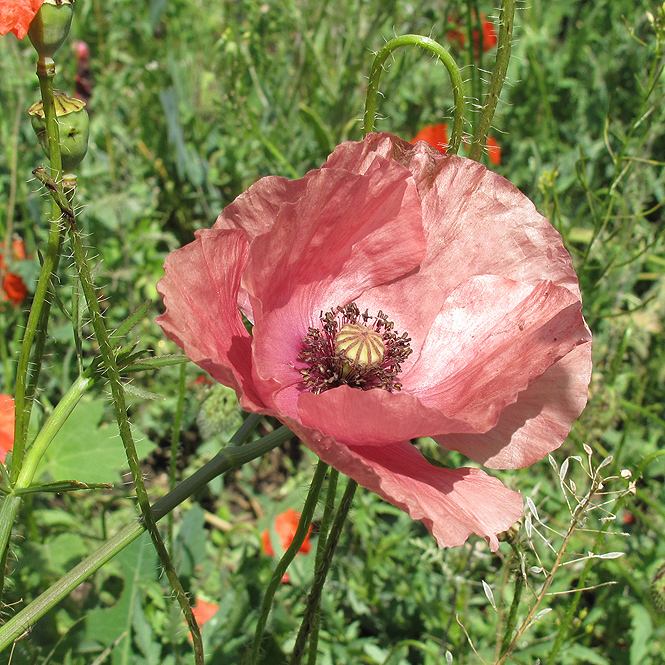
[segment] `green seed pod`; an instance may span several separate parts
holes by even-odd
[[[44,0],[43,5],[30,24],[28,35],[41,60],[46,59],[51,59],[63,43],[69,32],[73,11],[73,0]]]
[[[54,96],[56,115],[58,121],[63,173],[72,173],[84,158],[88,149],[89,117],[85,107],[85,102],[56,92]],[[50,159],[50,153],[42,102],[38,101],[30,107],[31,122],[46,156]]]

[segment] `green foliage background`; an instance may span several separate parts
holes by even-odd
[[[609,456],[604,510],[592,510],[571,539],[564,562],[541,609],[550,609],[526,632],[512,658],[515,663],[659,665],[665,651],[663,605],[649,588],[665,559],[665,507],[663,443],[665,439],[665,316],[663,47],[652,20],[657,8],[644,0],[532,0],[518,8],[512,62],[492,130],[503,150],[499,171],[524,191],[561,233],[579,272],[587,320],[594,334],[595,367],[590,404],[551,466],[544,461],[527,470],[500,473],[502,480],[533,501],[524,525],[495,556],[477,539],[456,550],[440,551],[422,526],[368,492],[357,497],[323,601],[319,663],[416,664],[493,662],[511,623],[525,618],[572,522],[569,502],[589,489],[587,443],[595,466]],[[79,218],[95,257],[108,320],[115,326],[146,298],[154,298],[164,256],[211,224],[226,204],[265,174],[299,177],[320,164],[339,141],[360,138],[365,84],[374,51],[395,34],[421,33],[442,41],[468,6],[458,2],[390,0],[222,0],[213,3],[200,0],[77,0],[71,37],[89,43],[94,81],[90,149],[79,176]],[[209,664],[239,663],[274,561],[262,554],[259,535],[280,511],[301,506],[314,459],[295,443],[220,480],[176,512],[176,558],[186,590],[221,607],[203,631]],[[0,663],[193,663],[187,635],[148,545],[139,540],[44,618]],[[59,442],[63,449],[104,447],[104,481],[115,484],[113,491],[33,497],[25,503],[13,550],[6,614],[31,600],[135,515],[130,490],[116,470],[123,462],[105,395],[100,391],[68,422]],[[21,268],[32,289],[46,232],[45,200],[29,172],[44,161],[25,111],[38,95],[31,47],[8,36],[0,40],[0,218],[24,238],[32,261]],[[443,67],[416,50],[399,52],[382,77],[379,128],[409,138],[425,125],[450,119],[452,98]],[[186,476],[216,452],[240,418],[228,396],[195,382],[199,372],[188,369],[188,393],[178,472]],[[137,377],[135,384],[163,398],[152,402],[135,399],[131,416],[144,437],[145,468],[154,497],[166,492],[165,468],[176,395],[177,369]],[[264,663],[286,663],[312,572],[312,557],[300,556],[277,598]],[[77,373],[77,357],[71,323],[58,311],[52,327],[39,407],[47,415]],[[0,312],[3,390],[12,393],[14,365],[28,304],[18,310],[5,305]],[[44,479],[96,481],[99,468],[68,459],[56,445],[44,461]],[[159,302],[135,331],[141,346],[160,354],[177,351],[153,323]],[[58,56],[58,87],[71,94],[77,62],[66,44]],[[452,47],[475,94],[482,93],[484,75],[474,74],[472,53]],[[68,308],[78,295],[66,260],[60,290]],[[637,482],[633,493],[613,503],[628,486],[626,468]],[[493,18],[499,9],[479,1],[477,11]],[[618,558],[584,559],[593,553],[621,552]],[[488,51],[477,65],[490,70],[494,51]],[[93,342],[84,339],[84,358],[97,354]],[[443,461],[454,466],[466,462],[454,452]]]

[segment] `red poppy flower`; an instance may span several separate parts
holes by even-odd
[[[413,144],[420,140],[424,141],[431,146],[443,153],[447,152],[448,139],[447,122],[435,125],[429,125],[420,130],[416,136],[410,141]]]
[[[491,163],[497,165],[501,164],[501,148],[497,142],[493,137],[489,136],[487,139],[487,152]]]
[[[275,519],[275,530],[279,538],[282,549],[285,550],[290,546],[292,542],[299,524],[301,515],[292,509],[288,509],[283,513],[279,514]],[[261,539],[264,551],[269,556],[275,556],[270,537],[270,530],[266,529],[262,534]],[[311,549],[310,537],[311,529],[310,523],[309,531],[299,550],[299,553],[308,554]]]
[[[199,626],[202,626],[213,617],[219,608],[219,605],[213,603],[209,603],[197,597],[195,604],[192,609],[195,618]]]
[[[8,452],[12,450],[14,442],[14,429],[15,413],[14,400],[10,395],[0,394],[0,461],[4,463]]]
[[[15,305],[19,305],[25,298],[27,294],[27,288],[21,276],[10,272],[6,272],[5,267],[5,262],[2,253],[0,253],[0,275],[2,279],[2,301],[10,301]],[[17,238],[12,241],[13,261],[25,260],[26,256],[25,248],[23,242]],[[4,249],[4,242],[0,246],[0,251]]]
[[[0,3],[0,35],[4,35],[8,32],[12,32],[18,39],[23,39],[27,33],[30,24],[42,5],[44,0],[3,0]]]
[[[447,124],[443,123],[436,125],[430,125],[423,128],[410,142],[414,144],[421,139],[444,154],[447,152],[447,143],[448,139],[447,132]],[[501,149],[496,140],[491,136],[487,138],[487,152],[491,163],[497,165],[501,163]],[[464,144],[468,147],[468,142],[464,140]]]
[[[485,14],[481,14],[481,27],[483,39],[483,51],[486,52],[497,46],[498,41],[495,29],[493,23],[486,19]],[[464,47],[466,40],[466,35],[464,31],[460,29],[455,29],[448,32],[446,36],[451,43],[455,44],[460,48]],[[480,34],[477,29],[473,29],[474,52],[476,59],[479,57],[479,50]],[[457,25],[461,25],[462,21],[460,20]]]
[[[472,532],[488,539],[492,551],[499,547],[497,534],[509,528],[522,514],[521,496],[478,468],[446,469],[429,463],[410,440],[430,435],[443,448],[457,451],[491,468],[519,468],[535,462],[561,444],[586,402],[590,371],[590,335],[582,316],[578,280],[558,232],[512,184],[475,161],[440,153],[421,141],[414,145],[389,134],[370,134],[361,142],[348,142],[338,146],[323,167],[294,182],[278,177],[262,178],[226,208],[211,229],[198,230],[196,240],[168,256],[159,286],[167,310],[158,320],[168,336],[216,380],[235,389],[245,410],[273,416],[291,428],[321,459],[425,523],[441,546],[461,545]],[[244,325],[243,314],[253,325],[251,334]]]
[[[27,288],[23,280],[19,275],[12,273],[8,273],[4,276],[3,283],[3,291],[2,300],[10,300],[14,305],[18,305],[23,302],[27,294]]]

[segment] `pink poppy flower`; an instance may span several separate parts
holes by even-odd
[[[23,39],[27,33],[31,22],[43,4],[43,0],[3,0],[0,3],[0,36],[11,32],[19,39]]]
[[[225,209],[211,229],[198,230],[196,240],[168,256],[159,286],[167,310],[157,321],[186,354],[216,380],[235,389],[245,410],[274,416],[293,430],[318,457],[424,523],[441,546],[461,545],[472,532],[487,539],[492,550],[499,548],[497,534],[509,528],[522,514],[521,496],[478,468],[446,469],[430,464],[409,440],[431,435],[443,449],[456,450],[489,468],[517,468],[531,464],[559,446],[586,403],[590,369],[590,334],[582,316],[578,280],[558,232],[512,184],[475,161],[440,153],[423,142],[413,145],[389,134],[369,134],[364,141],[340,144],[322,167],[293,182],[279,177],[263,177]]]

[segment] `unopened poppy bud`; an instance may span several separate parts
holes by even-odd
[[[63,43],[67,36],[71,25],[73,10],[73,0],[44,0],[43,4],[29,26],[28,35],[41,60],[46,59],[51,59]]]
[[[56,116],[58,121],[63,172],[68,173],[73,172],[83,159],[87,151],[89,130],[89,117],[83,101],[69,97],[61,93],[54,93]],[[30,107],[31,122],[46,156],[50,159],[50,151],[49,147],[42,101],[38,101]]]

